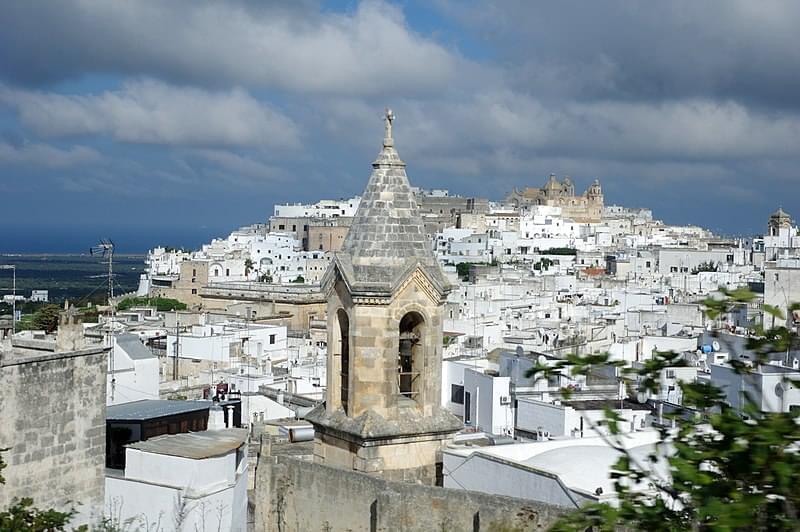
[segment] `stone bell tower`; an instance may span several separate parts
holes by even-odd
[[[315,426],[315,462],[377,475],[390,479],[435,483],[438,450],[462,427],[461,421],[441,407],[441,369],[443,308],[450,286],[434,255],[405,172],[405,165],[395,149],[392,134],[393,113],[386,110],[383,148],[373,165],[373,170],[351,227],[340,252],[336,253],[321,284],[328,297],[327,403],[314,409],[306,418]]]

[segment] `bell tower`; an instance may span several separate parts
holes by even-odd
[[[439,450],[463,425],[457,418],[441,406],[441,367],[443,306],[451,288],[434,255],[430,238],[426,235],[415,198],[406,176],[405,165],[394,147],[392,132],[394,114],[386,109],[383,145],[340,253],[336,252],[321,286],[328,299],[327,313],[328,345],[326,402],[305,416],[315,426],[315,462],[382,476],[389,479],[435,483]]]

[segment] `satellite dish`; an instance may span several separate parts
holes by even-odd
[[[547,361],[547,358],[543,355],[539,355],[537,359],[538,364],[541,365],[545,365]]]
[[[643,391],[641,391],[637,393],[636,399],[638,403],[642,404],[646,403],[647,399],[647,394]]]
[[[712,343],[712,348],[715,352],[719,351],[721,347],[720,346],[719,342],[716,340],[715,339]]]
[[[784,389],[782,383],[777,383],[775,387],[775,392],[776,396],[781,397],[783,397],[784,393]]]

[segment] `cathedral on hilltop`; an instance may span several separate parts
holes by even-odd
[[[387,109],[383,145],[342,248],[337,252],[321,284],[328,300],[327,313],[328,349],[326,402],[305,416],[315,427],[315,462],[379,476],[389,480],[420,482],[430,485],[436,483],[440,450],[464,424],[441,405],[441,384],[443,307],[451,288],[434,254],[402,161],[394,146],[392,131],[393,114]]]
[[[559,182],[554,174],[551,174],[543,188],[526,188],[520,191],[515,188],[506,199],[506,203],[519,207],[538,205],[561,207],[563,216],[580,223],[599,223],[603,214],[604,200],[602,191],[599,181],[595,180],[582,196],[576,196],[574,184],[569,176],[565,177],[563,181]]]

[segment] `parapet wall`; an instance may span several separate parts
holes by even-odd
[[[36,507],[65,511],[74,507],[79,513],[73,525],[89,523],[93,516],[103,511],[104,499],[105,447],[105,413],[107,352],[104,347],[64,353],[43,352],[4,357],[0,362],[0,381],[3,385],[3,394],[0,400],[0,449],[9,449],[2,454],[8,467],[1,472],[7,482],[0,486],[0,508],[4,508],[15,498],[31,497]]]
[[[257,468],[255,498],[255,530],[267,532],[332,531],[374,532],[417,531],[470,531],[501,532],[545,530],[563,513],[562,509],[527,500],[385,480],[381,478],[313,463],[288,456],[270,456],[262,454]]]

